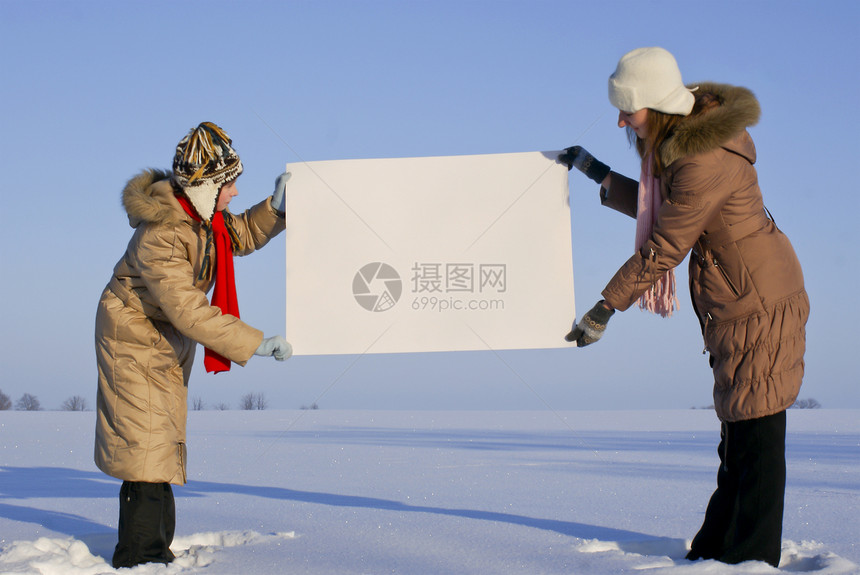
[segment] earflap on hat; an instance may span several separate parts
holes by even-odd
[[[234,180],[242,173],[243,167],[240,158],[232,147],[232,140],[220,127],[210,122],[203,122],[193,129],[181,140],[177,146],[173,164],[174,180],[191,202],[198,214],[204,221],[209,222],[214,214],[220,190],[224,184]]]
[[[182,187],[183,192],[190,202],[201,219],[206,222],[210,222],[214,214],[222,184],[215,184],[212,180],[204,179],[198,181],[197,185],[187,185]]]

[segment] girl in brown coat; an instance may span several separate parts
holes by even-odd
[[[618,126],[626,128],[642,159],[642,173],[638,182],[615,173],[579,146],[566,149],[559,158],[600,184],[601,203],[637,219],[637,250],[618,271],[603,291],[603,299],[584,315],[567,337],[581,348],[600,339],[614,310],[625,310],[638,301],[640,307],[668,317],[676,307],[674,268],[690,253],[689,285],[715,378],[714,393],[715,409],[722,423],[717,488],[710,501],[702,528],[693,540],[688,559],[710,558],[730,563],[761,559],[777,567],[780,558],[785,476],[785,411],[797,398],[804,370],[805,329],[809,308],[800,265],[788,238],[779,230],[765,209],[754,166],[756,150],[746,128],[758,122],[760,111],[756,98],[745,88],[709,83],[685,87],[673,55],[660,48],[640,48],[623,56],[609,81],[610,102],[619,110]]]
[[[99,301],[95,333],[98,379],[95,462],[102,471],[123,481],[120,493],[119,539],[112,562],[116,568],[151,562],[169,563],[174,557],[170,550],[175,524],[175,508],[171,485],[186,483],[185,435],[187,412],[187,387],[197,342],[206,347],[204,364],[208,372],[229,371],[231,362],[243,365],[255,354],[285,360],[292,351],[281,335],[263,339],[263,333],[240,320],[233,277],[233,255],[245,255],[259,249],[285,228],[284,196],[287,173],[278,178],[275,193],[241,215],[232,215],[226,208],[237,192],[235,182],[243,168],[228,136],[217,125],[206,122],[193,129],[177,146],[172,173],[149,169],[131,179],[123,192],[123,203],[135,232]],[[215,286],[211,303],[205,295]]]

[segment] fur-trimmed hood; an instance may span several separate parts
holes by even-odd
[[[747,88],[725,84],[704,82],[698,84],[697,92],[714,94],[719,102],[719,106],[695,115],[688,116],[677,125],[671,137],[664,142],[661,148],[661,156],[666,167],[682,157],[706,152],[722,147],[745,157],[751,162],[755,162],[755,149],[750,137],[744,134],[745,129],[758,123],[761,112],[759,103],[754,94]],[[690,90],[696,87],[692,84]]]
[[[170,182],[171,175],[170,171],[155,169],[148,169],[130,179],[123,190],[122,195],[122,203],[128,215],[130,225],[135,229],[142,223],[175,224],[186,219],[186,214],[174,196],[173,188]]]

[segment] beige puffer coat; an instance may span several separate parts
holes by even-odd
[[[788,238],[778,229],[765,210],[755,168],[756,150],[746,128],[757,123],[760,113],[758,102],[748,89],[719,84],[700,84],[699,90],[717,95],[722,105],[707,112],[685,118],[662,148],[666,168],[661,177],[662,205],[650,240],[620,268],[602,293],[606,301],[618,310],[626,310],[666,271],[676,266],[690,253],[689,276],[692,301],[699,318],[715,378],[714,398],[717,414],[722,421],[740,421],[774,414],[791,406],[799,393],[804,369],[805,325],[810,311],[800,265]],[[635,218],[638,182],[612,172],[609,189],[601,188],[602,203]]]
[[[206,243],[206,232],[202,225],[187,215],[174,196],[168,172],[148,170],[131,179],[123,191],[123,203],[135,232],[100,299],[96,317],[95,340],[98,370],[97,417],[95,444],[95,464],[108,475],[130,481],[186,483],[185,450],[187,407],[187,385],[197,342],[240,365],[246,364],[263,339],[262,332],[210,305],[206,296],[215,279],[198,280]],[[285,218],[277,214],[267,198],[240,216],[229,216],[241,242],[241,249],[233,249],[236,256],[246,255],[260,248],[285,228]],[[214,245],[209,259],[214,262]]]

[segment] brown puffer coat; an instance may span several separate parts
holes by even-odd
[[[678,265],[690,252],[689,277],[692,301],[698,315],[715,377],[714,398],[717,414],[722,421],[740,421],[774,414],[791,406],[799,393],[804,369],[805,325],[810,311],[800,265],[788,238],[778,229],[765,210],[754,164],[757,153],[746,128],[757,123],[761,108],[749,89],[719,84],[700,84],[699,91],[715,94],[722,105],[701,114],[685,118],[661,149],[666,167],[661,177],[662,205],[650,240],[620,268],[602,293],[606,301],[618,310],[626,310],[666,271]],[[601,188],[602,203],[635,218],[638,182],[612,172],[609,189]]]
[[[105,473],[122,480],[182,484],[186,483],[185,448],[187,408],[187,385],[197,342],[244,366],[264,338],[260,331],[210,305],[206,296],[215,279],[198,280],[206,243],[206,232],[202,225],[187,215],[174,196],[168,173],[150,169],[131,179],[123,191],[123,203],[135,232],[100,299],[96,319],[95,340],[98,370],[97,419],[95,442],[95,463]],[[233,254],[243,256],[261,247],[285,228],[285,219],[272,208],[268,198],[239,216],[230,216],[242,247]],[[209,258],[215,262],[214,246]]]

